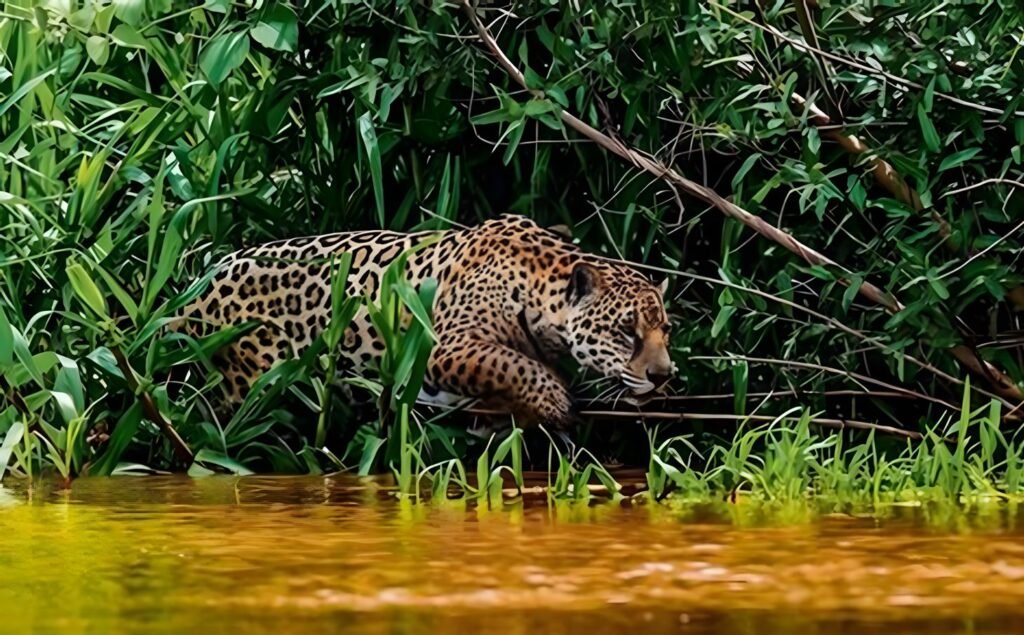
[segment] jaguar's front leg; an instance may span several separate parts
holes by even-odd
[[[434,350],[429,371],[431,383],[444,390],[461,396],[480,399],[486,407],[507,410],[522,424],[548,424],[560,427],[568,425],[572,419],[572,399],[563,381],[548,367],[510,347],[481,340],[469,335],[456,335],[442,338]]]

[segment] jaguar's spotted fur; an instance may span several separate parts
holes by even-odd
[[[376,296],[383,271],[402,253],[426,241],[434,241],[410,254],[405,276],[415,285],[432,276],[439,283],[433,313],[438,340],[429,364],[425,394],[478,398],[488,407],[507,410],[526,421],[563,424],[569,421],[572,403],[567,386],[547,362],[569,353],[583,366],[619,380],[637,395],[659,390],[674,369],[668,353],[668,325],[661,289],[627,266],[588,255],[559,236],[520,216],[504,216],[469,229],[407,234],[384,231],[364,231],[285,240],[245,249],[226,257],[208,290],[184,312],[189,324],[227,325],[257,320],[262,325],[222,351],[217,358],[227,380],[230,401],[239,401],[259,375],[279,360],[302,352],[325,328],[330,318],[330,256],[347,251],[354,255],[347,288],[351,294]],[[343,355],[358,371],[378,358],[385,346],[362,308],[344,334]]]

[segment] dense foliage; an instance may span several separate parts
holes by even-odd
[[[0,15],[0,275],[0,468],[25,473],[49,464],[65,474],[108,473],[129,462],[162,469],[176,464],[171,426],[206,466],[302,471],[380,461],[377,414],[332,407],[315,354],[277,370],[243,412],[224,422],[204,407],[218,377],[192,373],[183,387],[169,370],[203,357],[216,342],[192,346],[162,327],[219,254],[265,239],[359,228],[439,228],[511,211],[570,226],[582,247],[677,272],[671,289],[678,394],[691,398],[652,405],[661,412],[780,413],[794,405],[913,428],[956,412],[966,372],[946,350],[960,343],[1019,381],[1024,378],[1014,310],[1021,248],[1024,124],[1024,19],[1015,2],[739,2],[654,0],[482,2],[478,13],[534,91],[523,91],[493,62],[457,2],[416,0],[327,0],[309,3],[145,0],[7,0]],[[846,266],[855,285],[843,286],[838,269],[815,267],[566,129],[558,117],[566,109],[615,138],[655,156]],[[476,439],[439,418],[425,427],[437,456],[465,454]],[[649,447],[638,425],[601,426],[604,459]],[[904,308],[894,315],[855,296],[859,280],[869,280],[900,298]],[[883,164],[896,171],[914,191],[895,192],[874,179]],[[397,378],[383,375],[360,380],[378,391]],[[719,428],[692,422],[705,444]],[[404,400],[391,398],[381,407],[401,415]],[[850,152],[848,135],[857,135],[863,153]]]

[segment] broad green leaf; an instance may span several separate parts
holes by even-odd
[[[526,128],[525,120],[519,119],[512,123],[506,133],[508,138],[507,142],[507,146],[503,155],[503,162],[506,166],[510,163],[520,142]]]
[[[499,109],[471,117],[471,121],[475,124],[479,125],[483,125],[510,121],[513,117],[504,109]]]
[[[936,277],[929,277],[928,282],[931,287],[938,297],[944,300],[949,299],[950,293],[942,281]]]
[[[212,84],[218,85],[224,81],[232,72],[243,64],[249,52],[250,47],[248,35],[244,32],[233,32],[219,35],[212,39],[202,50],[199,63],[200,67]]]
[[[264,46],[281,51],[294,52],[297,46],[298,32],[298,27],[295,14],[285,6],[280,4],[274,4],[269,8],[256,26],[252,28],[251,33],[252,38]]]
[[[409,284],[400,284],[395,289],[404,304],[410,311],[432,339],[437,339],[433,329],[430,314],[430,308],[425,305],[421,298]],[[436,281],[431,278],[424,281],[423,286],[428,288],[431,295],[436,287]]]
[[[72,397],[68,394],[56,391],[51,391],[50,394],[57,406],[57,410],[60,414],[66,425],[70,425],[73,420],[77,418],[79,414],[76,408]]]
[[[52,68],[24,82],[9,96],[0,101],[0,117],[6,114],[9,109],[20,102],[21,99],[42,83],[49,77],[58,71],[56,68]]]
[[[27,373],[38,386],[45,389],[45,384],[43,376],[43,370],[36,364],[35,357],[30,352],[27,341],[21,331],[9,322],[2,304],[0,304],[0,365],[7,366],[13,364],[15,359],[21,363],[21,371]],[[13,376],[15,372],[0,368]]]
[[[734,190],[740,189],[744,178],[748,172],[752,169],[755,164],[761,157],[761,153],[753,152],[743,162],[733,177],[731,184]]]
[[[200,450],[195,456],[195,464],[207,464],[217,466],[237,475],[249,475],[253,474],[252,470],[246,467],[239,462],[223,454],[205,448]]]
[[[537,117],[542,114],[552,112],[556,110],[556,107],[550,101],[543,99],[533,99],[525,104],[523,111],[527,117]]]
[[[936,81],[934,75],[927,85],[923,95],[923,104],[925,112],[931,113],[932,111],[934,98],[935,86]]]
[[[230,0],[206,0],[202,6],[208,11],[216,13],[226,14],[230,9]]]
[[[129,318],[135,323],[139,310],[137,304],[125,288],[109,273],[103,268],[97,265],[95,272],[102,278],[105,285],[111,292],[128,314]]]
[[[812,154],[817,155],[820,148],[820,137],[817,129],[813,127],[809,127],[807,130],[807,145],[808,149]]]
[[[863,277],[854,275],[850,277],[848,286],[844,292],[842,299],[842,308],[844,313],[847,313],[854,300],[856,299],[863,282]]]
[[[87,32],[91,29],[96,13],[94,7],[90,4],[85,4],[82,8],[68,16],[68,22],[71,26],[80,31]]]
[[[385,444],[386,440],[375,436],[367,436],[364,441],[357,472],[358,476],[365,476],[369,475],[377,456],[378,451]]]
[[[111,24],[115,15],[116,7],[112,4],[105,7],[97,9],[93,25],[94,31],[99,34],[109,34]]]
[[[112,4],[114,8],[114,12],[115,16],[125,23],[132,26],[136,26],[141,22],[145,12],[146,4],[146,0],[113,0]]]
[[[0,371],[7,373],[9,368],[14,364],[15,354],[14,347],[15,335],[15,331],[13,327],[10,323],[2,306],[0,306]]]
[[[146,39],[133,27],[127,24],[120,24],[116,26],[111,34],[111,38],[117,45],[131,48],[146,49]]]
[[[86,44],[86,50],[91,60],[96,64],[100,66],[104,65],[107,61],[109,57],[109,41],[106,36],[98,35],[93,35],[88,38]]]
[[[713,338],[718,336],[728,324],[729,320],[736,310],[736,306],[729,305],[721,307],[717,316],[716,317],[712,326],[711,335]]]
[[[939,172],[959,166],[970,160],[980,152],[981,148],[974,147],[957,152],[944,158],[940,164],[939,168]]]
[[[749,374],[749,365],[744,359],[733,364],[732,369],[734,400],[734,409],[735,413],[741,415],[746,414],[747,410],[747,393]]]

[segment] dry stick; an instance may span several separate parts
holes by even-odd
[[[631,413],[622,411],[580,411],[580,415],[598,418],[603,417],[630,417],[646,419],[673,420],[717,420],[736,421],[740,420],[763,421],[776,421],[778,417],[766,415],[749,415],[690,413],[646,412]],[[822,426],[842,429],[849,428],[853,429],[870,430],[896,435],[915,440],[920,440],[924,438],[921,433],[885,425],[861,421],[827,418],[811,418],[810,422]]]
[[[745,362],[785,366],[825,372],[843,376],[860,382],[873,384],[887,389],[903,393],[909,397],[929,401],[942,406],[947,410],[958,411],[959,407],[936,397],[906,389],[874,378],[869,376],[837,368],[812,363],[777,359],[752,357],[737,355],[728,355],[726,356],[690,356],[688,360],[701,361],[724,361],[741,360]]]
[[[829,115],[796,93],[792,93],[791,100],[807,112],[809,121],[847,152],[855,156],[867,155],[871,148],[855,135],[845,133],[839,128],[830,127],[832,123]],[[870,155],[868,162],[876,182],[890,192],[893,196],[919,213],[923,211],[924,207],[919,195],[892,165],[876,155]],[[976,353],[968,347],[957,346],[954,354],[963,361],[962,355],[980,363],[980,371],[968,364],[975,372],[980,372],[999,392],[1001,387],[1012,382],[995,368],[980,360]],[[951,251],[959,251],[952,240],[952,234],[949,224],[933,207],[929,214],[937,226],[945,244]],[[806,39],[808,29],[813,33],[805,7],[801,4],[803,0],[796,0],[801,25]],[[1024,288],[1019,287],[1008,292],[1007,297],[1018,306],[1024,307]],[[810,53],[823,53],[814,39],[804,50]],[[764,29],[776,36],[782,36],[775,30],[765,26]],[[821,64],[821,60],[815,56],[815,62]],[[997,372],[989,375],[989,368]],[[1010,411],[1020,408],[1020,403]]]
[[[710,204],[727,216],[740,222],[765,237],[781,245],[812,265],[823,265],[843,270],[840,265],[821,253],[803,244],[791,235],[725,199],[712,190],[681,175],[672,168],[627,146],[620,141],[613,139],[563,109],[558,112],[564,123],[600,146],[658,177],[671,183],[684,192]],[[967,346],[957,345],[950,352],[965,366],[990,380],[996,392],[1009,399],[1024,401],[1024,393],[1000,371],[987,362],[979,359]],[[538,97],[541,92],[530,89],[523,74],[508,58],[480,20],[469,0],[461,0],[464,9],[482,41],[497,59],[498,63],[517,83]],[[892,313],[897,313],[904,308],[897,299],[871,283],[863,282],[858,287],[859,293]],[[841,278],[841,283],[850,284],[849,279]]]
[[[1010,179],[998,178],[989,178],[974,184],[948,191],[942,194],[942,198],[992,184],[1009,185],[1024,189],[1024,182]]]
[[[883,391],[853,390],[840,390],[809,391],[793,390],[765,391],[746,393],[746,399],[765,398],[775,398],[799,396],[849,397],[919,400],[920,396],[901,391]],[[733,399],[737,393],[715,393],[708,394],[668,395],[655,397],[650,400],[654,403],[679,401],[716,400]],[[591,405],[595,404],[612,405],[614,401],[595,399],[585,401]]]
[[[868,160],[872,175],[878,184],[885,188],[898,200],[909,206],[916,212],[921,212],[924,208],[919,195],[896,170],[891,164],[876,155],[871,155]],[[860,138],[851,134],[846,134],[839,129],[826,127],[832,124],[830,117],[816,106],[806,101],[800,94],[792,93],[791,100],[805,110],[809,115],[808,119],[828,137],[850,154],[857,156],[868,154],[871,150]],[[951,230],[948,223],[936,210],[931,209],[931,218],[938,224],[941,235],[949,248],[955,250],[956,246],[951,243]]]
[[[854,58],[850,58],[832,53],[799,41],[787,36],[773,27],[758,23],[743,15],[718,3],[713,0],[709,0],[709,4],[725,12],[737,19],[795,47],[800,50],[814,53],[825,58],[862,71],[869,75],[887,80],[902,90],[913,89],[921,91],[926,90],[924,85],[879,69],[874,68]],[[1002,110],[989,106],[965,100],[952,95],[938,91],[933,91],[934,96],[958,105],[975,110],[1001,116],[1007,114]],[[1012,111],[1013,116],[1024,117],[1024,111]]]
[[[139,390],[139,384],[131,367],[122,350],[117,346],[111,346],[110,348],[119,368],[124,376],[130,390],[136,395],[140,402],[146,417],[156,424],[170,443],[177,458],[183,465],[188,466],[193,462],[194,456],[191,450],[170,423],[163,417],[152,398],[147,392]]]
[[[922,212],[924,207],[918,194],[889,163],[876,156],[872,156],[869,160],[873,175],[878,183],[888,190],[894,197],[911,207],[916,212]],[[827,128],[831,123],[829,116],[795,92],[790,98],[796,103],[807,110],[813,123],[846,151],[854,155],[866,154],[871,149],[854,135],[848,135],[835,128]],[[771,27],[748,20],[730,11],[725,10],[736,17],[768,33],[809,53],[827,54],[818,47],[816,40],[809,42],[810,46],[803,46]],[[952,234],[949,224],[933,207],[930,211],[930,216],[937,224],[946,246],[953,251],[960,251],[952,240]],[[1024,287],[1017,287],[1007,292],[1007,297],[1017,308],[1024,308]],[[976,186],[969,186],[943,195],[945,196],[970,189]],[[909,87],[924,90],[922,86],[909,82],[905,82]],[[969,103],[956,101],[961,105],[970,105]],[[820,58],[814,57],[815,62],[820,63]],[[804,28],[804,19],[799,22]],[[801,0],[797,0],[796,4],[800,6]],[[985,183],[998,179],[988,179]],[[870,69],[861,69],[871,73]]]

